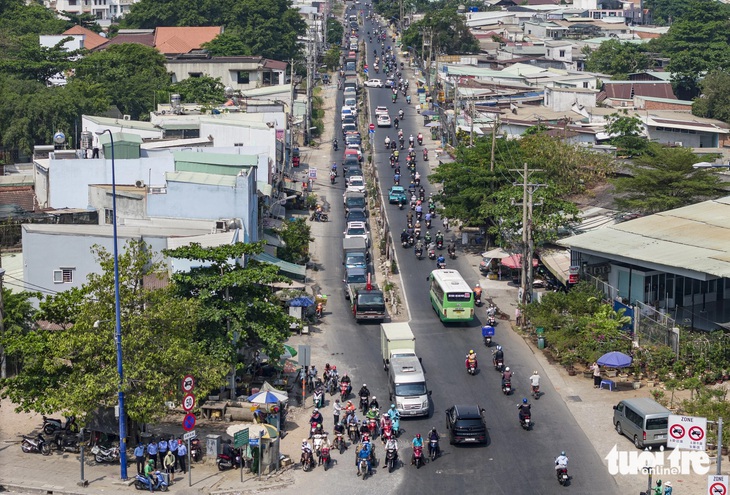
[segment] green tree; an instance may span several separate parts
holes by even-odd
[[[730,123],[730,73],[720,70],[716,70],[706,75],[700,83],[702,94],[694,100],[692,107],[692,113],[697,116],[721,120],[726,123]]]
[[[232,8],[235,2],[231,0],[143,0],[132,4],[130,10],[121,21],[122,27],[152,29],[161,26],[210,26],[219,25],[224,14]]]
[[[153,48],[134,43],[127,43],[111,46],[105,50],[91,53],[79,61],[72,81],[80,81],[90,84],[99,84],[107,89],[111,104],[115,105],[125,114],[131,115],[132,119],[146,118],[154,108],[155,92],[162,88],[167,88],[170,83],[170,77],[165,68],[165,60],[163,55]]]
[[[1,376],[5,379],[8,362],[5,348],[8,343],[12,343],[16,338],[21,338],[34,328],[34,318],[35,310],[30,302],[30,298],[41,296],[37,293],[24,292],[16,293],[2,287],[3,306],[3,321],[4,331],[0,336],[0,368],[2,371]],[[22,366],[22,362],[15,361],[16,369]]]
[[[464,16],[457,13],[456,8],[449,8],[441,10],[431,11],[426,14],[423,19],[412,24],[403,34],[403,44],[414,48],[416,52],[420,54],[423,42],[423,35],[430,41],[430,33],[433,33],[433,55],[437,56],[442,52],[450,55],[455,54],[461,54],[478,53],[480,48],[479,43],[466,25]]]
[[[696,155],[689,148],[670,148],[651,143],[646,152],[627,167],[630,177],[620,177],[613,180],[616,193],[620,195],[616,200],[617,205],[626,211],[649,214],[670,210],[725,194],[718,176],[707,169],[693,169],[693,164],[707,160]]]
[[[673,22],[667,34],[661,37],[658,44],[662,47],[664,54],[670,58],[668,69],[671,73],[676,95],[683,99],[693,99],[699,92],[699,81],[702,74],[717,69],[727,68],[730,64],[730,6],[710,0],[691,0],[684,5],[685,15]]]
[[[278,231],[285,246],[277,250],[277,255],[280,259],[297,264],[306,264],[309,260],[309,244],[311,240],[311,229],[304,218],[300,218],[293,221],[286,222]]]
[[[336,70],[340,66],[340,62],[341,52],[339,46],[332,46],[325,54],[323,61],[329,70]]]
[[[238,33],[234,32],[226,31],[209,42],[200,45],[213,56],[254,56],[249,45]]]
[[[218,104],[226,101],[225,90],[220,78],[214,78],[207,76],[192,77],[171,85],[170,91],[176,93],[180,94],[183,102],[206,104]]]
[[[628,115],[628,111],[624,110],[621,112],[616,112],[606,117],[607,123],[605,129],[608,134],[612,136],[611,143],[617,147],[620,155],[637,156],[643,153],[650,144],[643,134],[643,124],[639,117]]]
[[[684,15],[687,4],[686,0],[646,0],[644,7],[651,11],[651,17],[654,24],[661,26],[671,25],[673,21],[679,19]]]
[[[340,45],[344,34],[344,27],[337,19],[333,18],[328,18],[326,28],[327,26],[327,43],[335,45]]]
[[[163,251],[168,257],[188,260],[198,264],[188,272],[179,272],[173,275],[176,297],[184,299],[195,299],[201,306],[201,312],[196,331],[197,338],[206,342],[211,352],[229,367],[236,364],[238,347],[261,346],[268,355],[279,355],[283,350],[283,343],[289,334],[289,318],[268,285],[288,280],[278,274],[278,268],[273,265],[256,262],[249,257],[262,251],[262,244],[237,244],[205,248],[195,243],[189,246]],[[245,267],[240,265],[246,257]]]
[[[72,26],[72,24],[64,20],[57,17],[56,13],[37,3],[31,3],[27,5],[23,2],[12,0],[5,0],[0,8],[0,35],[5,36],[18,36],[48,34],[60,34],[65,30]],[[3,52],[0,56],[6,56],[11,54]]]
[[[102,33],[102,28],[98,23],[96,17],[90,13],[82,13],[80,14],[71,12],[63,11],[61,14],[63,18],[68,19],[69,23],[74,25],[78,25],[90,30],[96,33]]]
[[[57,74],[67,72],[73,65],[72,60],[80,55],[84,51],[68,51],[63,47],[64,43],[72,38],[67,36],[52,47],[45,47],[40,45],[38,36],[34,35],[16,37],[0,37],[0,49],[5,55],[0,58],[0,72],[14,75],[20,78],[34,80],[46,84],[51,77]]]
[[[65,410],[80,417],[82,424],[89,414],[101,405],[115,405],[118,390],[117,359],[115,339],[115,303],[113,256],[98,246],[93,249],[101,266],[101,272],[91,275],[81,288],[69,290],[43,300],[37,317],[57,325],[60,329],[53,330],[35,329],[27,333],[17,332],[6,345],[7,353],[21,358],[24,366],[19,374],[2,381],[3,395],[18,405],[18,410],[44,413]],[[199,308],[195,301],[171,298],[169,289],[149,290],[142,285],[142,278],[165,268],[155,260],[155,254],[143,242],[129,242],[119,258],[121,318],[126,409],[131,419],[142,422],[160,418],[167,411],[164,402],[180,398],[179,385],[181,378],[187,373],[194,374],[201,390],[210,390],[218,387],[226,371],[219,362],[207,355],[202,344],[194,340],[194,330]]]
[[[642,47],[634,43],[622,42],[616,39],[612,39],[607,41],[602,42],[598,49],[592,51],[587,46],[583,53],[587,55],[586,62],[586,71],[596,72],[613,75],[615,79],[627,79],[628,74],[643,71],[650,67],[650,59],[644,52]]]

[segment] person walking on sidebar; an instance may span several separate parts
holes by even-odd
[[[145,451],[144,445],[140,442],[134,450],[134,453],[136,462],[137,472],[138,475],[142,475],[144,471]]]
[[[600,365],[598,365],[595,361],[590,367],[589,369],[593,371],[594,387],[595,388],[599,388],[601,381],[601,376]]]

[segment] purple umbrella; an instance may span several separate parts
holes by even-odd
[[[621,352],[615,351],[604,354],[597,360],[597,364],[605,367],[614,368],[622,368],[630,366],[633,360],[631,357]]]

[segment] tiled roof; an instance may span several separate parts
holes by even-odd
[[[123,33],[125,34],[120,34],[109,40],[104,44],[96,48],[101,49],[105,49],[112,45],[127,43],[136,43],[151,47],[154,47],[154,33]]]
[[[162,54],[177,54],[188,53],[193,50],[200,49],[202,44],[212,41],[215,37],[222,33],[223,29],[221,26],[208,26],[204,27],[159,27],[155,30],[154,45]]]
[[[21,186],[17,187],[4,187],[0,188],[0,206],[9,206],[14,205],[26,212],[32,212],[36,210],[37,204],[37,200],[32,186]]]
[[[62,34],[69,35],[84,35],[84,48],[91,50],[109,41],[108,39],[88,29],[78,25],[76,25],[66,31]]]
[[[673,99],[677,99],[672,89],[671,83],[665,82],[649,82],[629,81],[627,82],[608,82],[604,84],[603,90],[608,98],[612,98],[630,100],[635,96],[644,96]]]

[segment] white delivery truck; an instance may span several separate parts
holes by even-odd
[[[408,323],[381,323],[381,348],[384,370],[388,372],[388,367],[391,360],[398,357],[417,357],[415,351],[415,337]]]

